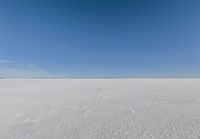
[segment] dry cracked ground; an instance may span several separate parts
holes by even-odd
[[[200,133],[200,79],[0,79],[0,139],[199,139]]]

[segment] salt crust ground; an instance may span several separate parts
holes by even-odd
[[[200,133],[200,79],[2,79],[0,82],[0,139],[199,139]]]

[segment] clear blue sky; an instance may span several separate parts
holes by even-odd
[[[200,0],[2,0],[0,3],[0,77],[40,77],[47,76],[51,77],[55,76],[70,77],[141,77],[164,76],[200,76]]]

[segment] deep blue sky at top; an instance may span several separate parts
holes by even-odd
[[[200,1],[196,0],[101,0],[10,0],[2,0],[0,3],[0,59],[24,63],[29,63],[48,72],[61,75],[68,77],[130,77],[163,76],[200,75]],[[19,68],[5,62],[1,62],[0,67]],[[14,74],[22,74],[17,72]]]

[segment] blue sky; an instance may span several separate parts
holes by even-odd
[[[0,3],[0,77],[139,77],[184,76],[200,76],[200,71],[200,2],[197,0],[130,0],[52,0],[2,0]]]

